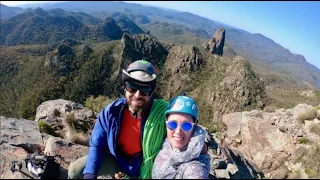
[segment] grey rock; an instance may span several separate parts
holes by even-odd
[[[283,123],[279,124],[279,129],[280,131],[285,133],[286,132],[287,132],[289,128],[287,124]]]
[[[227,165],[227,169],[230,174],[233,175],[237,173],[239,169],[238,168],[235,164],[228,163],[230,164]]]
[[[215,159],[211,159],[210,165],[212,169],[225,169],[227,166],[227,164],[224,159],[221,159],[217,158]]]
[[[286,178],[289,171],[286,166],[283,166],[281,167],[277,170],[275,172],[272,176],[272,179],[284,179]]]
[[[225,169],[218,169],[214,170],[215,176],[218,178],[220,178],[223,179],[221,178],[230,179],[230,177],[229,172]]]
[[[218,28],[217,30],[210,40],[207,40],[203,45],[206,49],[207,50],[212,54],[216,54],[220,56],[224,55],[223,54],[223,49],[225,41],[225,32],[224,28]]]

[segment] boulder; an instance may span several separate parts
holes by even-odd
[[[44,135],[40,133],[36,122],[24,119],[20,119],[8,118],[0,116],[1,127],[0,160],[1,164],[0,165],[1,172],[0,179],[30,179],[30,175],[25,167],[24,159],[30,154],[38,152],[50,152],[51,155],[60,155],[62,158],[56,157],[57,162],[61,164],[60,171],[60,179],[66,179],[69,165],[78,158],[87,155],[88,147],[76,144],[64,139],[59,138],[48,135]],[[22,163],[22,167],[21,172],[17,172],[13,173],[10,171],[11,163],[14,160]]]

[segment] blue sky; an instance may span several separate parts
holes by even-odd
[[[309,63],[317,66],[320,70],[320,1],[316,2],[308,1],[304,2],[294,1],[216,1],[146,1],[130,1],[136,3],[145,4],[174,9],[176,10],[189,12],[204,17],[224,23],[247,31],[251,33],[259,33],[273,40],[285,48],[289,49],[291,53],[303,55]]]
[[[227,24],[247,31],[251,33],[259,33],[273,40],[285,48],[289,49],[291,53],[303,55],[309,63],[315,65],[320,69],[320,1],[304,1],[238,1],[240,2],[234,1],[124,1],[130,3],[138,3],[144,5],[150,5],[168,8],[188,12]],[[1,1],[2,4],[13,6],[18,6],[20,4],[33,3],[30,1],[18,1],[14,2],[6,1]],[[46,1],[37,1],[41,3]]]

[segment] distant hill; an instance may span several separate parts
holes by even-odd
[[[123,30],[130,33],[131,34],[140,34],[145,32],[136,24],[127,16],[123,14],[120,15],[115,17],[114,18],[116,22],[118,26],[119,25],[122,29]]]
[[[34,44],[53,44],[66,38],[78,40],[82,41],[87,39],[91,41],[102,41],[116,39],[120,39],[125,31],[131,34],[139,34],[145,32],[129,18],[124,15],[117,17],[116,20],[108,17],[103,20],[92,16],[83,12],[67,12],[61,8],[46,10],[39,8],[34,9],[29,8],[29,9],[7,20],[1,21],[1,29],[0,44],[8,46]]]
[[[280,45],[276,43],[272,40],[260,34],[252,34],[245,31],[240,30],[236,29],[225,30],[227,34],[226,39],[226,43],[230,45],[235,51],[239,55],[246,57],[252,61],[255,61],[259,63],[264,62],[268,65],[270,69],[278,73],[294,77],[298,84],[304,86],[310,87],[310,83],[314,88],[320,89],[320,70],[313,65],[308,63],[302,55],[294,54]]]
[[[94,26],[101,22],[101,19],[97,18],[94,17],[90,15],[83,12],[67,12],[62,9],[58,8],[56,9],[52,9],[48,11],[50,14],[55,15],[67,16],[71,16],[75,18],[79,21],[87,25]]]
[[[10,46],[14,45],[33,44],[40,44],[53,43],[57,41],[61,40],[67,37],[82,40],[87,36],[90,30],[86,25],[82,23],[72,16],[66,16],[51,14],[51,13],[40,8],[30,11],[26,11],[6,21],[1,23],[2,30],[0,43],[4,45],[8,45]]]
[[[189,44],[200,45],[206,40],[211,37],[210,36],[207,32],[202,30],[190,29],[182,25],[161,22],[157,22],[146,24],[141,24],[140,26],[144,28],[146,30],[150,31],[150,33],[159,39],[163,41],[172,43],[177,44]]]
[[[85,12],[101,19],[105,19],[115,13],[119,13],[124,14],[140,26],[143,25],[143,29],[151,29],[155,22],[174,24],[182,25],[190,29],[196,30],[199,29],[204,31],[211,35],[220,27],[224,27],[227,35],[226,44],[236,51],[237,54],[247,57],[252,62],[259,62],[263,61],[275,72],[285,75],[293,76],[299,85],[309,84],[314,88],[320,89],[320,70],[314,66],[309,64],[301,55],[295,55],[272,40],[260,34],[254,34],[229,26],[225,26],[225,24],[202,17],[186,12],[177,12],[169,11],[154,7],[144,6],[139,4],[119,2],[97,2],[93,3],[77,1],[78,2],[68,2],[58,3],[50,6],[46,6],[47,9],[60,8],[68,11],[81,12]],[[146,26],[150,24],[150,28]],[[300,73],[302,72],[309,72],[307,73]]]
[[[24,11],[24,9],[19,7],[11,7],[1,4],[0,5],[0,18],[1,20],[5,20],[10,18]]]

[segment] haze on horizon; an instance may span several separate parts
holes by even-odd
[[[320,20],[319,16],[320,8],[320,1],[305,1],[259,1],[253,2],[217,1],[122,1],[128,3],[137,3],[143,5],[148,5],[162,7],[184,12],[188,12],[210,19],[227,24],[240,29],[253,33],[259,33],[271,39],[290,51],[291,53],[303,55],[305,57],[306,61],[320,69],[320,55],[319,51],[320,43]],[[1,1],[1,4],[17,7],[22,7],[28,4],[58,3],[64,1]]]

